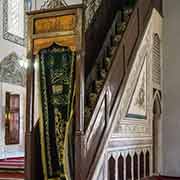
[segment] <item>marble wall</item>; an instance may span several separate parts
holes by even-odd
[[[180,130],[180,94],[179,96],[180,88],[179,68],[180,66],[180,20],[179,22],[180,12],[179,8],[180,6],[180,0],[164,0],[163,3],[164,22],[163,27],[163,110],[162,139],[162,151],[163,155],[162,157],[162,161],[161,174],[171,176],[176,176],[180,177]]]
[[[3,9],[3,1],[5,0],[0,0],[0,45],[1,43],[0,52],[0,61],[9,54],[13,52],[15,52],[19,55],[17,56],[25,56],[25,49],[24,47],[17,44],[16,44],[4,39],[3,36],[3,17],[4,17],[6,16],[2,13],[4,12]]]

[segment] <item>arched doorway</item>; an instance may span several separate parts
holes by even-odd
[[[159,169],[160,153],[160,127],[161,111],[161,96],[159,91],[158,90],[154,92],[153,105],[153,172],[154,174],[158,174],[159,173]]]
[[[0,63],[0,179],[4,179],[6,177],[13,179],[17,176],[23,178],[24,176],[24,163],[25,149],[24,151],[25,143],[25,118],[26,106],[25,108],[26,100],[26,68],[24,64],[25,60],[21,58],[14,52],[5,57]]]

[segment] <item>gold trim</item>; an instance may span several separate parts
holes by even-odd
[[[62,31],[60,32],[55,32],[41,33],[34,34],[32,35],[32,39],[36,39],[47,38],[61,36],[65,37],[63,36],[74,36],[75,34],[75,32],[73,31]]]
[[[42,108],[42,104],[40,94],[39,95],[38,93],[39,109],[39,121],[40,137],[41,143],[40,141],[41,145],[41,152],[42,164],[43,168],[44,180],[48,180],[47,170],[46,159],[45,150],[44,131],[43,121]],[[38,92],[40,93],[40,76],[38,72]],[[38,68],[39,70],[40,63],[39,56],[38,59]]]

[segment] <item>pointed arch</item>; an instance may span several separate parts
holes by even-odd
[[[146,175],[147,177],[150,176],[150,154],[148,150],[147,149],[145,156],[146,160],[145,158],[146,166]]]
[[[154,90],[153,101],[153,114],[161,114],[162,110],[161,105],[161,92],[158,90]]]
[[[161,105],[161,92],[158,90],[154,90],[153,101],[153,173],[159,173],[159,164],[160,148],[160,119],[162,110]]]
[[[133,166],[134,170],[133,168],[134,174],[134,179],[137,180],[138,180],[138,156],[136,152],[133,157]]]
[[[140,178],[143,178],[144,176],[144,155],[143,151],[141,151],[140,156]]]
[[[109,178],[107,179],[111,180],[115,180],[115,160],[112,155],[111,158],[110,158],[108,163],[109,165],[108,164],[109,170],[108,169],[109,172]]]
[[[121,154],[118,160],[118,172],[119,170],[118,176],[119,174],[119,180],[123,180],[124,178],[124,159],[122,155],[123,154]]]
[[[131,157],[129,153],[128,154],[126,158],[126,179],[129,180],[132,178],[131,169]]]

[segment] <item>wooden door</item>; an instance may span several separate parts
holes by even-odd
[[[6,94],[6,106],[5,111],[6,109],[5,124],[5,143],[6,145],[19,144],[20,124],[20,96],[16,94],[10,94],[8,91]]]

